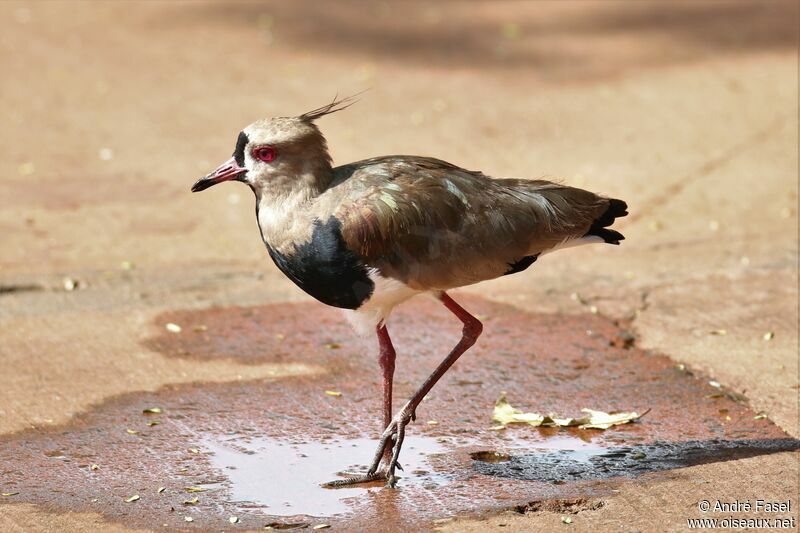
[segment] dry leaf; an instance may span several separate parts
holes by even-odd
[[[317,530],[326,529],[332,527],[328,524],[318,524],[312,527],[314,528],[311,529]]]
[[[163,493],[166,489],[166,487],[159,487],[157,490],[158,493]]]
[[[338,391],[336,391],[326,390],[325,393],[327,395],[337,397],[342,396],[342,393]]]
[[[140,496],[138,495],[134,495],[129,497],[124,500],[127,503],[131,503],[136,501],[140,499]]]
[[[536,427],[540,426],[547,427],[578,427],[582,429],[607,429],[613,426],[631,422],[643,416],[646,412],[641,415],[635,412],[615,412],[609,413],[587,409],[581,409],[586,415],[579,418],[561,418],[551,414],[546,416],[538,413],[526,413],[512,407],[508,402],[503,393],[494,405],[493,420],[504,426],[511,423],[525,423]],[[501,428],[494,426],[493,430]]]
[[[607,429],[613,426],[632,422],[647,413],[649,410],[641,415],[635,412],[615,412],[607,413],[584,408],[581,410],[589,415],[589,419],[588,423],[581,424],[579,428],[586,429]]]
[[[520,410],[514,408],[508,403],[504,392],[497,401],[494,407],[493,415],[492,419],[500,424],[505,425],[512,423],[526,423],[535,426],[541,425],[544,419],[542,415],[534,413],[525,413]]]
[[[100,468],[99,465],[95,464],[93,464],[90,466],[90,470],[95,471],[99,469]]]
[[[198,493],[205,492],[209,489],[205,488],[196,486],[192,486],[190,487],[186,487],[185,490],[188,493]]]
[[[2,492],[4,493],[0,493],[3,497],[7,497],[14,496],[19,494],[19,492]]]
[[[774,337],[774,332],[770,331],[771,332],[768,332],[763,335],[763,339],[766,341],[772,340]]]
[[[197,448],[190,448],[187,450],[191,453],[196,454],[200,453],[199,449]]]
[[[183,501],[183,504],[186,505],[195,505],[200,502],[198,497],[194,497],[194,498],[187,500]]]
[[[151,408],[147,408],[143,409],[143,414],[159,414],[163,413],[163,409],[160,407],[149,407]]]
[[[135,430],[130,429],[126,429],[126,432],[131,435],[135,435],[139,434],[139,432]]]
[[[146,424],[151,427],[156,426],[160,424],[160,422],[156,421],[151,421]]]
[[[337,343],[328,343],[324,346],[328,349],[334,350],[337,349],[341,348],[341,345]]]
[[[562,523],[567,524],[571,524],[572,522],[572,518],[568,516],[562,516],[561,519]]]
[[[190,516],[185,516],[184,519],[187,522],[193,522],[193,518]]]
[[[182,329],[179,325],[172,323],[168,323],[164,326],[169,331],[173,333],[179,333],[183,330]]]
[[[755,420],[759,420],[768,418],[768,417],[767,413],[761,411],[757,413],[754,418]]]
[[[230,516],[232,517],[229,517],[229,521],[231,524],[235,524],[239,522],[239,521],[238,517],[234,516]]]

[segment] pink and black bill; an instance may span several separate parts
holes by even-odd
[[[232,158],[226,161],[215,170],[197,181],[191,188],[192,193],[202,191],[212,186],[225,181],[238,180],[242,179],[247,170],[244,166],[244,150],[249,140],[247,136],[244,132],[240,132],[234,153]]]

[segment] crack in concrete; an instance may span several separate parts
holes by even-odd
[[[629,223],[637,221],[665,206],[669,202],[693,183],[709,175],[716,170],[724,166],[730,162],[750,148],[767,140],[784,126],[785,119],[779,117],[754,134],[728,148],[719,155],[708,159],[695,169],[662,189],[648,200],[642,203],[640,207],[632,212],[628,219]]]

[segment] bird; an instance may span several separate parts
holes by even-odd
[[[328,104],[297,116],[260,119],[239,132],[232,158],[195,182],[190,191],[198,192],[225,181],[242,181],[255,193],[257,221],[263,243],[277,268],[303,291],[320,302],[341,309],[357,333],[377,336],[383,391],[383,430],[366,473],[349,473],[322,486],[339,487],[379,481],[393,488],[398,481],[399,457],[408,424],[415,420],[419,403],[463,353],[476,343],[484,325],[449,296],[449,290],[525,271],[543,255],[566,247],[591,243],[619,244],[625,237],[611,227],[616,219],[628,215],[626,202],[556,182],[538,179],[498,179],[430,157],[400,155],[382,156],[334,167],[325,138],[315,122],[324,116],[347,109],[357,101],[357,95],[334,99]],[[431,294],[462,323],[462,337],[397,414],[393,412],[392,388],[396,356],[386,322],[396,306],[419,294]]]

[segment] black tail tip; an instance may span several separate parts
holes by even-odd
[[[620,233],[614,230],[608,229],[617,219],[628,215],[626,202],[618,199],[609,199],[609,203],[607,208],[599,218],[595,220],[587,232],[585,236],[597,236],[602,238],[606,243],[618,245],[626,238]]]

